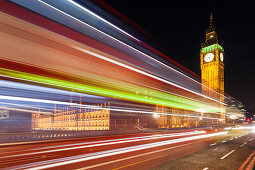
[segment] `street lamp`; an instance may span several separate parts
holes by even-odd
[[[154,118],[158,118],[160,115],[158,113],[154,113],[153,116]]]

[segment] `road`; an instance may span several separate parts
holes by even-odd
[[[0,147],[0,165],[1,169],[77,169],[81,170],[90,169],[178,169],[202,169],[206,168],[210,169],[225,168],[237,169],[246,161],[245,169],[253,160],[253,152],[255,144],[253,140],[254,134],[243,130],[222,131],[208,130],[188,130],[184,131],[159,133],[127,134],[110,136],[87,138],[30,144]],[[250,155],[250,158],[247,162],[246,160]]]
[[[239,137],[228,138],[228,140],[224,140],[215,145],[211,146],[207,149],[191,154],[180,159],[165,163],[159,166],[154,167],[153,169],[161,170],[166,169],[171,169],[175,170],[184,169],[198,169],[205,170],[209,169],[212,170],[223,169],[227,169],[231,170],[236,169],[242,170],[243,169],[251,169],[255,162],[255,156],[254,158],[255,150],[255,139],[254,141],[255,133],[251,132],[246,135],[242,135]]]

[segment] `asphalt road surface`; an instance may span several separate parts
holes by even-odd
[[[197,152],[181,158],[173,161],[167,162],[159,166],[154,167],[153,169],[161,170],[166,169],[176,170],[187,169],[195,170],[199,169],[204,170],[210,169],[211,170],[223,170],[227,169],[231,170],[240,169],[238,170],[247,169],[252,169],[255,162],[255,156],[254,158],[255,150],[255,142],[254,138],[255,136],[255,132],[250,132],[246,135],[238,134],[238,136],[232,137],[217,143],[218,144],[212,144],[208,149],[202,150]]]
[[[254,153],[255,144],[253,139],[255,135],[250,129],[237,129],[233,130],[194,130],[159,133],[128,134],[100,137],[86,138],[29,144],[5,146],[0,146],[0,169],[77,169],[81,170],[90,169],[101,169],[105,170],[112,169],[199,169],[203,170],[210,169],[242,169],[251,168],[255,160]]]

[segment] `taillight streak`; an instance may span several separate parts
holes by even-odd
[[[197,131],[193,132],[189,132],[172,134],[157,135],[141,137],[128,138],[111,140],[101,141],[88,143],[78,144],[83,146],[79,146],[64,148],[49,150],[28,153],[20,154],[13,155],[0,157],[0,159],[15,157],[33,155],[38,154],[42,154],[55,152],[73,150],[78,149],[82,149],[86,148],[103,146],[110,145],[125,143],[131,142],[135,142],[149,140],[167,138],[172,137],[185,136],[189,135],[202,134],[207,133],[204,131]],[[95,143],[97,144],[92,144]]]
[[[186,137],[178,139],[174,139],[165,141],[151,143],[134,146],[115,149],[86,154],[68,157],[39,162],[32,163],[19,166],[11,167],[11,169],[19,169],[28,168],[28,170],[52,168],[54,167],[66,165],[95,159],[101,158],[109,156],[112,156],[125,153],[148,149],[155,147],[159,147],[162,146],[167,145],[194,140],[222,135],[224,135],[228,133],[229,132],[219,132],[217,133],[209,134],[193,136],[191,137]]]

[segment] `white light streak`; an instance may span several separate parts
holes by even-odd
[[[163,82],[168,84],[179,88],[184,90],[195,94],[209,99],[219,103],[224,104],[224,103],[209,97],[199,93],[191,90],[182,86],[179,85],[166,80],[149,73],[146,72],[133,67],[119,62],[115,60],[111,59],[96,53],[86,50],[86,49],[75,46],[71,46],[74,48],[80,51],[84,52],[88,54],[104,60],[120,66],[131,70],[144,75],[155,79]]]
[[[96,109],[116,111],[125,112],[141,113],[145,113],[152,114],[152,115],[156,113],[157,114],[161,114],[163,113],[156,112],[152,112],[140,110],[121,109],[111,108],[105,108],[94,106],[81,104],[66,102],[57,101],[53,100],[47,100],[43,99],[29,98],[22,97],[8,96],[0,95],[0,99],[7,100],[21,101],[32,102],[42,103],[53,104],[68,105],[73,106],[77,106],[83,108],[92,108]],[[199,116],[186,115],[178,114],[168,114],[166,115],[171,115],[187,117],[201,117]],[[214,119],[219,120],[219,118],[203,117],[201,118],[210,119]]]
[[[131,35],[118,27],[108,21],[94,13],[86,8],[77,3],[72,0],[66,0],[69,2],[77,6],[83,10],[89,13],[95,17],[96,17],[102,21],[113,27],[119,31],[136,40],[140,42],[140,40]]]
[[[208,134],[182,138],[163,141],[145,144],[135,146],[127,147],[122,148],[103,151],[87,154],[80,155],[62,158],[39,162],[32,163],[19,166],[11,167],[11,169],[16,169],[27,168],[28,170],[52,168],[59,166],[68,165],[68,164],[77,163],[90,160],[112,156],[125,153],[138,151],[155,147],[163,146],[173,144],[195,140],[199,139],[212,137],[222,135],[224,135],[228,132],[220,132],[218,133]]]
[[[110,38],[111,38],[120,43],[143,55],[147,57],[172,70],[179,73],[180,74],[201,85],[201,83],[200,83],[186,75],[175,69],[161,62],[146,54],[129,45],[128,45],[121,41],[99,30],[91,26],[76,18],[58,9],[51,5],[47,4],[47,3],[40,0],[38,0],[38,1],[47,6],[54,9],[59,12],[81,23],[103,34]],[[222,102],[207,96],[191,90],[186,88],[173,83],[167,81],[167,82],[174,86],[178,87],[182,89],[184,89],[190,92],[198,95],[209,99],[216,102],[226,105],[228,105]],[[167,80],[161,79],[164,81],[166,81]],[[223,95],[219,93],[217,93],[220,95]],[[80,47],[75,47],[78,48]]]
[[[80,146],[79,146],[64,148],[49,150],[44,151],[34,152],[22,154],[12,155],[8,156],[0,157],[1,159],[5,158],[4,159],[13,157],[24,156],[39,154],[51,153],[53,152],[66,151],[71,150],[88,148],[95,147],[110,145],[114,145],[117,144],[134,142],[143,141],[149,140],[166,138],[173,137],[186,136],[191,135],[195,135],[204,134],[207,132],[203,131],[196,131],[192,132],[177,133],[171,134],[157,135],[141,137],[128,138],[112,140],[111,140],[92,142],[96,144],[89,143],[85,143]]]
[[[7,100],[13,100],[20,101],[33,102],[46,103],[50,104],[54,104],[69,105],[80,105],[78,104],[68,102],[64,102],[49,100],[40,99],[30,98],[21,97],[9,96],[0,95],[0,99]]]
[[[147,152],[145,153],[132,156],[123,158],[121,159],[116,159],[112,161],[105,162],[98,164],[88,166],[77,169],[75,170],[82,170],[91,169],[96,167],[105,165],[113,163],[122,161],[130,159],[133,159],[137,157],[148,155],[155,153],[156,153],[169,150],[182,147],[189,145],[191,145],[199,142],[192,142],[190,143],[175,146],[168,148],[169,147],[162,149],[150,152]]]
[[[16,108],[4,107],[0,107],[1,109],[12,110],[22,112],[38,113],[38,110],[29,110]],[[40,113],[45,114],[49,114],[50,116],[51,112],[48,112],[40,111]]]

